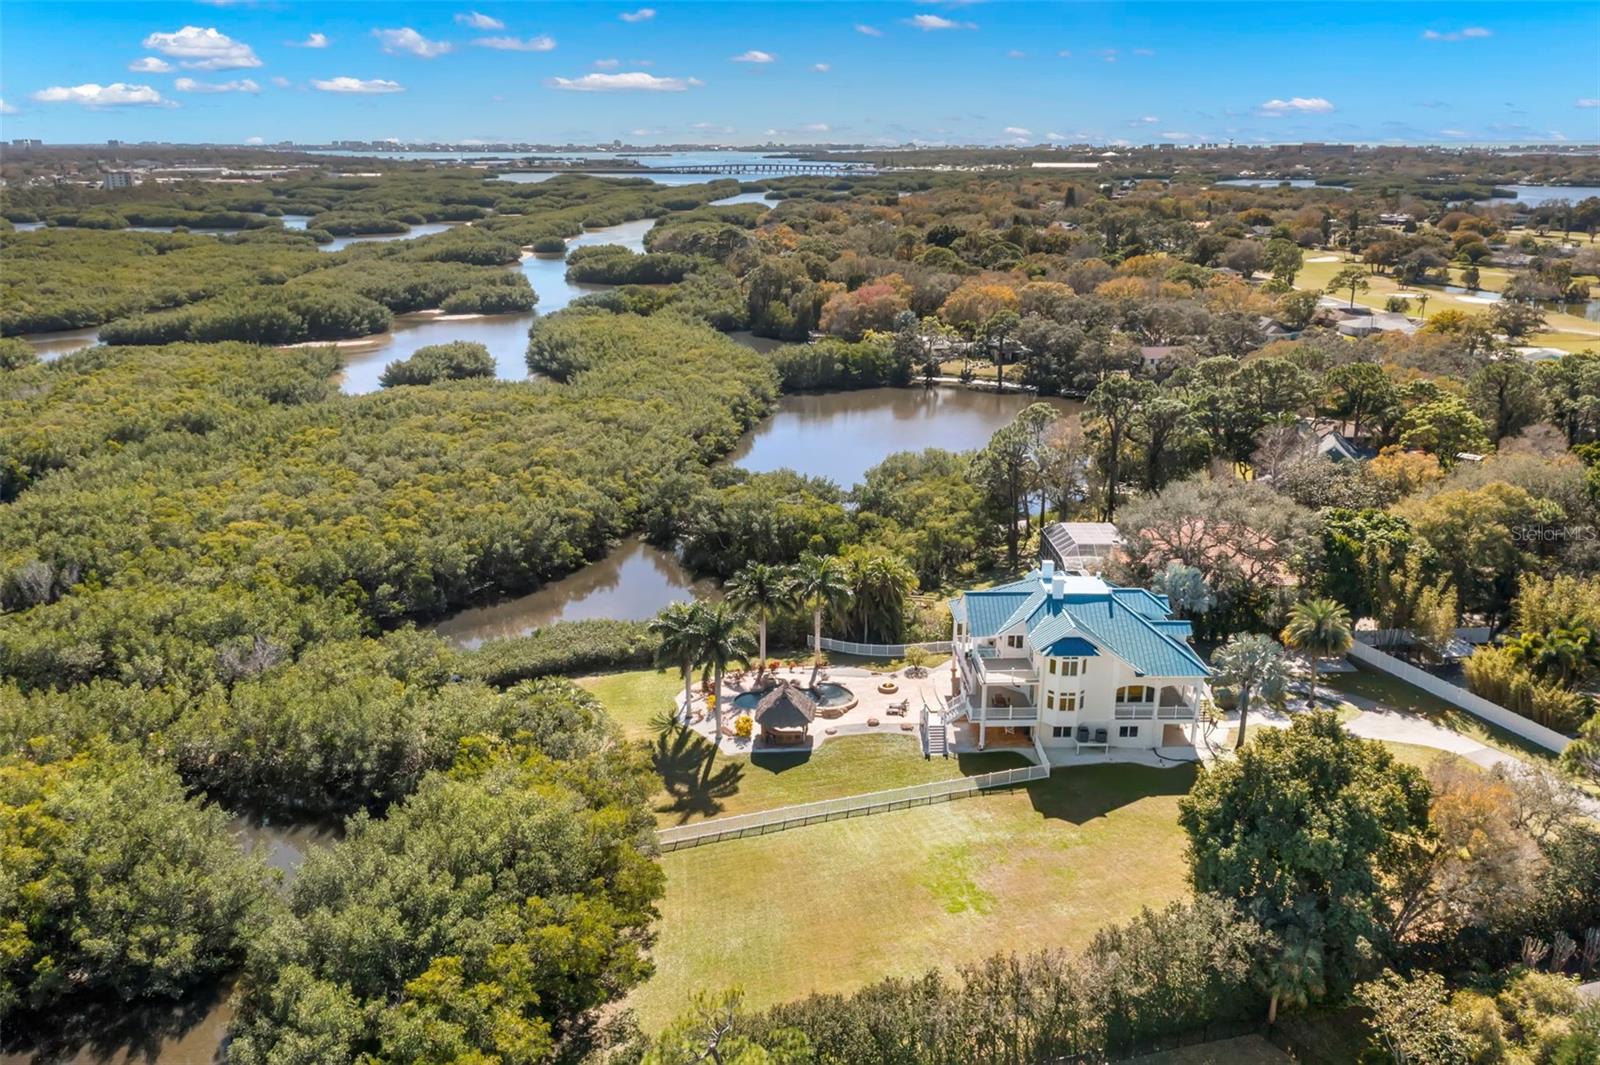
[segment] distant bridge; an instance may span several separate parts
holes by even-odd
[[[565,172],[649,177],[653,174],[718,175],[747,175],[751,174],[796,175],[804,174],[846,176],[872,175],[878,173],[878,168],[870,164],[860,163],[786,162],[730,162],[713,164],[620,167],[600,165],[586,165],[561,168],[559,172]],[[516,168],[540,170],[546,168]]]

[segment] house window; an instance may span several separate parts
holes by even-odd
[[[957,622],[954,627],[955,636],[960,636],[965,635],[965,627],[963,623]]]
[[[1048,660],[1048,672],[1052,674],[1057,674],[1057,661],[1054,657]]]
[[[1072,676],[1074,677],[1079,675],[1079,659],[1069,659],[1064,661],[1063,666],[1063,674],[1067,676]]]
[[[1051,692],[1046,692],[1046,705],[1047,709],[1055,710],[1055,693]]]
[[[1052,729],[1052,737],[1058,739],[1071,738],[1072,730],[1072,726],[1054,726]]]
[[[1124,725],[1119,727],[1119,738],[1137,738],[1139,731],[1139,726],[1134,726]]]
[[[1116,701],[1120,703],[1146,703],[1154,701],[1155,690],[1152,686],[1142,685],[1131,685],[1117,690]]]
[[[1072,712],[1076,711],[1077,693],[1063,693],[1060,697],[1058,708],[1063,712]]]
[[[1022,649],[1024,642],[1024,636],[1019,634],[1017,635],[1009,635],[1006,637],[1008,649],[1018,650]]]

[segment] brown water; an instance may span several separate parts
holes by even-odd
[[[784,468],[827,478],[845,488],[860,483],[866,471],[894,452],[939,448],[957,451],[983,447],[992,435],[1038,398],[1029,392],[998,393],[951,387],[928,389],[912,387],[784,396],[773,415],[761,422],[730,457],[728,462],[759,473]],[[1045,400],[1067,414],[1081,410],[1081,403],[1056,397]]]
[[[674,555],[635,539],[629,539],[603,559],[528,594],[479,607],[463,610],[438,623],[433,630],[462,648],[472,648],[489,639],[519,636],[556,621],[592,619],[642,620],[650,618],[671,603],[716,595],[715,586],[709,581],[695,581]]]

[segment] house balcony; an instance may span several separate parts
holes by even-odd
[[[993,725],[1036,724],[1039,720],[1039,707],[1033,704],[1012,702],[1013,703],[992,703],[986,706],[971,705],[968,714],[969,720],[980,721]]]
[[[1192,721],[1196,715],[1196,708],[1192,705],[1185,704],[1158,706],[1147,704],[1115,704],[1113,708],[1114,719],[1124,721],[1156,720],[1163,721]]]

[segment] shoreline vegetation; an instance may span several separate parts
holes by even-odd
[[[200,1002],[224,982],[235,986],[230,1060],[253,1065],[315,1040],[307,1060],[517,1054],[566,1058],[675,1038],[668,964],[709,993],[727,957],[747,952],[751,1006],[718,1005],[743,1039],[862,1043],[876,1016],[949,1018],[947,1061],[990,1038],[964,1004],[973,989],[1012,988],[1004,1023],[1046,1004],[1016,990],[1037,985],[1078,1010],[1051,1050],[1093,1056],[1267,1013],[1379,1000],[1384,966],[1467,993],[1556,1002],[1576,954],[1529,956],[1600,925],[1600,838],[1580,819],[1516,820],[1515,808],[1566,809],[1559,780],[1418,767],[1307,713],[1288,731],[1260,729],[1215,771],[1066,772],[1003,797],[656,856],[658,819],[841,787],[849,745],[790,773],[705,759],[654,718],[699,668],[672,647],[665,673],[609,682],[596,671],[655,668],[671,626],[585,620],[461,651],[417,622],[550,584],[635,536],[677,549],[687,573],[750,590],[752,565],[781,575],[805,559],[821,574],[812,599],[762,607],[768,647],[801,647],[815,625],[850,641],[948,639],[944,593],[1025,572],[1047,519],[1114,521],[1126,545],[1108,578],[1161,591],[1230,671],[1316,596],[1329,617],[1415,631],[1425,656],[1467,618],[1497,635],[1466,676],[1515,694],[1526,714],[1577,735],[1566,771],[1600,772],[1600,718],[1585,695],[1600,670],[1600,352],[1523,359],[1600,278],[1600,199],[1523,210],[1469,195],[1527,177],[1600,179],[1597,160],[1454,155],[1448,183],[1426,152],[1134,154],[1092,173],[984,169],[762,179],[775,204],[710,205],[740,190],[729,179],[675,187],[566,174],[521,185],[472,168],[379,162],[360,176],[325,168],[236,186],[189,181],[102,192],[40,179],[56,149],[7,168],[0,217],[0,841],[8,853],[0,1006],[11,1039],[94,1041],[95,1007]],[[805,468],[745,469],[729,460],[785,394],[927,385],[1027,391],[976,447],[891,452],[846,486]],[[530,314],[531,330],[512,365],[462,337],[405,352],[370,394],[340,392],[345,361],[401,320],[470,323],[498,313]],[[518,262],[603,227],[650,219],[640,252],[598,244],[570,251],[570,280],[607,286],[543,316]],[[345,826],[284,884],[233,836],[234,817]],[[1406,328],[1355,337],[1337,306],[1455,285],[1499,294],[1495,305],[1394,305]],[[898,912],[817,913],[793,886],[821,869]],[[1303,165],[1346,191],[1215,186],[1218,173]],[[19,333],[94,327],[105,342],[44,364]],[[960,972],[897,963],[897,942],[960,942]],[[123,231],[133,219],[241,221],[236,237]],[[321,252],[319,239],[447,222],[450,232]],[[744,593],[725,606],[716,674],[742,653]],[[1263,861],[1245,870],[1189,824],[1222,825]],[[1310,906],[1305,921],[1280,884],[1355,884]],[[1461,810],[1494,846],[1454,845]],[[785,890],[781,920],[740,923]],[[1272,835],[1310,825],[1355,826],[1305,839]],[[1526,1010],[1498,1030],[1532,1045]],[[1402,921],[1401,882],[1430,916]],[[1071,947],[1005,962],[994,948]],[[282,229],[268,212],[309,216],[308,231]],[[1129,867],[1148,875],[1136,893],[1112,882]],[[1278,868],[1314,852],[1337,868]],[[816,997],[785,1002],[790,972]],[[1335,435],[1354,458],[1321,457]],[[1481,882],[1493,893],[1432,896]],[[629,1004],[655,1031],[628,1030]]]

